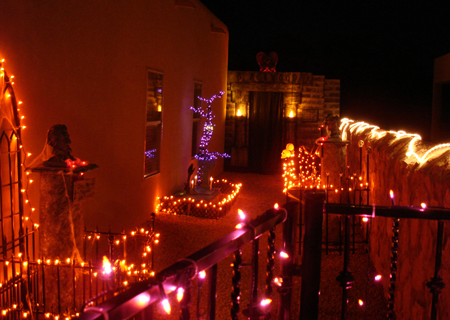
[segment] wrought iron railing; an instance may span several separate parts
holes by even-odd
[[[431,319],[436,319],[438,298],[444,284],[440,276],[442,256],[442,245],[444,221],[450,219],[450,210],[434,208],[422,208],[393,206],[389,207],[356,205],[332,204],[326,203],[325,191],[313,189],[304,192],[304,237],[301,269],[295,262],[295,231],[299,210],[299,202],[286,203],[285,209],[271,209],[254,220],[246,222],[243,228],[234,231],[223,238],[156,274],[154,278],[134,284],[127,290],[96,306],[86,306],[79,319],[123,319],[138,316],[146,318],[152,314],[153,303],[165,301],[168,293],[179,290],[185,292],[180,301],[180,319],[189,319],[192,311],[189,307],[194,278],[206,270],[209,277],[208,319],[215,319],[216,313],[217,264],[230,255],[234,255],[231,300],[231,319],[239,319],[241,293],[240,282],[242,262],[242,248],[245,244],[252,243],[252,269],[249,308],[243,312],[249,319],[270,318],[269,313],[265,313],[260,301],[273,298],[273,283],[280,283],[278,290],[280,294],[278,319],[293,319],[292,302],[293,276],[302,276],[300,306],[300,320],[318,319],[320,288],[322,248],[322,236],[324,213],[342,215],[344,223],[343,268],[336,278],[342,288],[341,319],[346,319],[347,315],[348,294],[355,280],[349,269],[351,246],[351,217],[367,217],[371,219],[386,217],[397,219],[423,219],[437,221],[438,227],[434,275],[427,284],[432,294]],[[258,296],[258,256],[260,235],[269,232],[267,268],[264,292]],[[281,259],[281,278],[275,278],[273,274],[275,260],[274,228],[284,221],[282,248],[276,251],[285,252],[287,259]],[[397,247],[392,247],[389,308],[388,318],[394,318],[393,309],[394,305],[396,273],[397,259]],[[393,230],[394,243],[399,237]]]
[[[216,312],[217,276],[218,263],[229,256],[234,254],[231,299],[231,319],[238,319],[240,308],[241,288],[240,288],[242,260],[242,249],[244,245],[252,243],[251,274],[251,287],[249,307],[241,312],[251,319],[258,319],[262,316],[270,319],[270,314],[265,307],[273,297],[273,286],[279,284],[278,290],[280,294],[279,319],[291,319],[292,315],[291,305],[293,284],[292,277],[298,272],[294,263],[295,249],[295,232],[298,207],[298,203],[289,203],[283,208],[275,208],[267,211],[253,220],[243,222],[240,227],[226,236],[156,274],[154,278],[134,284],[126,291],[117,295],[105,302],[94,307],[86,306],[80,315],[80,319],[88,320],[97,319],[127,319],[137,315],[146,318],[151,318],[153,304],[160,302],[164,304],[166,311],[170,311],[166,298],[169,292],[177,291],[180,307],[180,319],[190,319],[191,312],[189,308],[195,277],[200,285],[202,280],[200,276],[207,270],[208,276],[208,288],[209,294],[208,305],[208,319],[215,319]],[[263,295],[258,298],[258,275],[259,237],[268,232],[268,246],[265,288]],[[275,227],[284,222],[282,248],[275,250]],[[280,252],[281,276],[275,279],[273,274],[276,250]]]
[[[121,232],[116,234],[110,230],[105,232],[98,229],[91,231],[85,230],[82,252],[82,261],[77,261],[73,259],[55,259],[51,260],[40,256],[36,249],[36,242],[38,234],[38,229],[26,230],[23,239],[18,238],[14,239],[15,243],[9,244],[3,240],[3,252],[7,251],[5,247],[18,246],[19,242],[23,243],[24,249],[21,253],[11,255],[7,258],[0,258],[0,272],[5,280],[0,282],[0,319],[44,318],[49,319],[70,319],[76,315],[86,302],[95,305],[99,304],[110,298],[112,294],[126,290],[129,284],[143,280],[153,276],[154,244],[158,236],[154,229],[154,214],[149,229],[137,229],[129,233]],[[105,277],[102,259],[105,255],[116,270],[109,276]],[[125,259],[129,262],[125,271],[125,264],[119,263]]]
[[[325,191],[310,191],[305,200],[305,222],[309,227],[305,229],[304,246],[304,260],[312,259],[306,265],[313,266],[317,272],[312,280],[304,277],[302,281],[312,282],[312,284],[302,284],[302,298],[304,286],[310,289],[309,294],[317,299],[308,301],[308,312],[310,316],[303,318],[302,313],[300,319],[317,319],[318,313],[318,286],[320,282],[320,273],[321,257],[323,213],[342,215],[344,220],[344,256],[343,269],[336,278],[342,288],[341,319],[346,319],[348,299],[348,293],[352,286],[354,279],[349,269],[351,242],[350,238],[351,230],[350,217],[367,217],[372,220],[381,217],[393,218],[393,244],[391,248],[389,297],[388,304],[388,319],[395,319],[394,311],[395,285],[397,269],[398,259],[398,228],[397,224],[399,219],[420,219],[436,221],[437,225],[437,242],[435,256],[434,276],[426,284],[432,294],[432,302],[430,319],[435,320],[437,316],[437,307],[439,294],[445,286],[440,275],[441,270],[444,221],[450,220],[450,209],[394,206],[389,207],[336,204],[325,203]],[[301,312],[306,308],[302,300]]]

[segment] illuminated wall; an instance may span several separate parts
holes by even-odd
[[[429,206],[450,208],[450,144],[432,145],[422,142],[420,135],[403,132],[386,131],[370,124],[343,119],[341,127],[350,143],[348,147],[348,165],[355,170],[357,175],[366,176],[366,159],[367,147],[370,147],[369,173],[370,203],[388,206],[392,204],[388,190],[394,190],[395,204],[405,206],[425,204]],[[437,222],[413,219],[400,219],[400,228],[398,246],[398,267],[395,296],[395,311],[398,319],[429,319],[431,310],[431,295],[426,284],[434,274],[437,231]],[[372,260],[378,273],[382,274],[385,292],[388,293],[392,239],[392,219],[380,218],[373,219],[370,239]],[[448,289],[450,269],[450,224],[445,222],[444,233],[441,276],[447,285],[440,294],[438,308],[438,319],[450,319],[450,293]],[[362,172],[359,172],[360,150],[358,143],[360,139],[364,141],[363,151]]]
[[[228,29],[199,0],[111,1],[83,0],[74,2],[58,1],[23,2],[5,0],[0,13],[0,57],[6,59],[5,66],[10,74],[15,75],[15,88],[18,98],[23,101],[22,111],[26,117],[23,121],[27,128],[23,134],[24,146],[35,156],[39,155],[44,147],[46,132],[53,124],[66,124],[71,135],[73,156],[98,164],[100,168],[88,174],[96,177],[95,198],[84,204],[87,226],[101,225],[115,228],[132,227],[150,218],[150,213],[155,210],[157,196],[169,195],[180,189],[186,180],[188,167],[191,162],[192,112],[189,108],[194,102],[194,81],[202,83],[202,96],[207,98],[226,89],[228,50]],[[163,99],[160,173],[144,179],[144,147],[146,116],[147,69],[163,72]],[[211,151],[223,152],[225,112],[225,99],[219,99],[213,105],[216,127],[210,146]],[[39,191],[37,187],[29,193],[38,208]],[[218,162],[215,174],[222,170],[222,162]]]

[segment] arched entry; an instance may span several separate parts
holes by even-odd
[[[13,269],[8,267],[14,264],[13,260],[20,257],[25,253],[23,196],[25,191],[23,188],[22,177],[23,170],[22,165],[23,154],[22,149],[20,120],[18,112],[18,104],[14,92],[11,79],[3,68],[2,62],[0,62],[0,112],[1,116],[0,127],[0,183],[1,187],[0,208],[0,234],[1,240],[0,254],[1,268],[0,279],[3,281],[7,280],[12,274]]]
[[[274,174],[281,173],[281,165],[280,152],[283,148],[283,109],[284,105],[282,92],[258,92],[252,91],[249,95],[249,135],[248,166],[251,172],[263,174]]]

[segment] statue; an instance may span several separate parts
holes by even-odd
[[[327,140],[334,140],[338,139],[341,140],[340,133],[341,135],[339,127],[340,120],[338,116],[329,116],[331,117],[327,117],[326,122],[327,131],[329,136],[329,139]]]
[[[276,72],[276,66],[278,61],[278,57],[277,53],[273,52],[272,52],[268,55],[267,55],[263,52],[259,52],[256,57],[258,63],[260,67],[260,72]]]
[[[72,161],[76,160],[71,154],[72,150],[70,147],[71,140],[70,139],[66,125],[58,124],[53,126],[48,130],[47,135],[47,144],[52,147],[52,153],[49,159],[43,162],[44,167],[67,167],[66,159]]]

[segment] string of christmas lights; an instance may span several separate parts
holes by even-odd
[[[8,76],[8,75],[4,67],[5,59],[0,59],[0,85],[1,89],[0,93],[1,109],[1,118],[9,123],[13,132],[11,136],[12,147],[11,152],[17,151],[17,159],[22,169],[25,168],[26,159],[33,154],[26,152],[22,142],[21,131],[27,127],[20,122],[26,117],[20,114],[21,110],[18,106],[22,105],[22,101],[16,99],[15,93],[13,88],[15,75]],[[22,170],[18,174],[18,185],[20,186],[19,201],[19,209],[22,215],[22,219],[36,228],[39,228],[38,224],[33,222],[32,214],[36,209],[31,204],[29,200],[28,190],[33,181],[29,176],[29,172],[26,173],[26,180],[25,187],[23,187],[22,174]],[[28,208],[28,216],[25,211],[20,209],[24,202]]]
[[[284,186],[283,193],[285,193],[289,190],[295,188],[320,188],[321,184],[321,167],[320,160],[316,153],[308,152],[304,146],[301,146],[298,150],[298,155],[296,158],[295,148],[292,144],[288,144],[282,154],[283,162],[283,172]],[[298,164],[295,163],[295,159],[298,159]]]
[[[109,279],[118,279],[118,272],[122,277],[122,281],[116,289],[116,291],[122,290],[134,282],[142,281],[155,276],[155,272],[149,268],[147,263],[133,264],[135,263],[127,264],[126,259],[116,260],[112,264],[106,256],[103,257],[102,266],[95,266],[84,261],[78,262],[69,257],[65,259],[37,259],[37,261],[23,260],[23,253],[12,259],[5,262],[6,266],[14,264],[22,266],[17,276],[21,277],[27,274],[27,268],[41,266],[57,266],[82,270],[87,272],[91,270],[93,278],[102,277],[102,280]],[[118,234],[111,239],[116,246],[126,243],[127,237],[139,237],[137,236],[151,237],[155,244],[159,243],[160,234],[141,228],[130,232],[129,234]],[[79,315],[77,314],[61,314],[54,312],[45,312],[45,318],[57,320],[58,319],[70,319]],[[112,233],[87,232],[87,240],[100,241],[102,234],[106,235],[109,241]],[[14,304],[8,308],[1,308],[0,313],[5,316],[11,312],[19,312],[21,306]],[[143,246],[142,257],[146,257],[151,250],[149,246]],[[26,318],[30,315],[30,311],[22,311],[22,318]],[[0,284],[0,288],[10,285],[8,281]],[[16,283],[13,280],[12,284]]]
[[[422,140],[421,136],[417,134],[411,134],[404,131],[389,131],[383,130],[376,126],[368,124],[364,122],[357,122],[356,121],[345,118],[341,120],[340,130],[342,134],[341,136],[343,140],[347,140],[347,130],[351,133],[361,133],[369,129],[368,137],[374,139],[380,139],[384,137],[388,134],[394,135],[395,139],[410,139],[408,150],[405,155],[407,157],[421,165],[431,159],[440,155],[444,152],[450,150],[450,143],[439,144],[425,151],[419,151],[417,147],[418,142]],[[422,156],[418,155],[422,152]]]
[[[179,213],[186,213],[185,209],[188,204],[196,208],[205,210],[209,210],[208,216],[213,217],[211,216],[218,217],[222,215],[222,211],[225,210],[225,206],[229,205],[235,199],[239,192],[242,185],[241,183],[238,184],[230,183],[225,179],[213,181],[213,185],[216,187],[231,187],[231,191],[227,194],[224,194],[223,198],[219,201],[213,201],[197,200],[193,198],[189,197],[185,197],[181,198],[172,196],[165,196],[162,198],[158,197],[159,202],[157,205],[156,212],[176,214]]]

